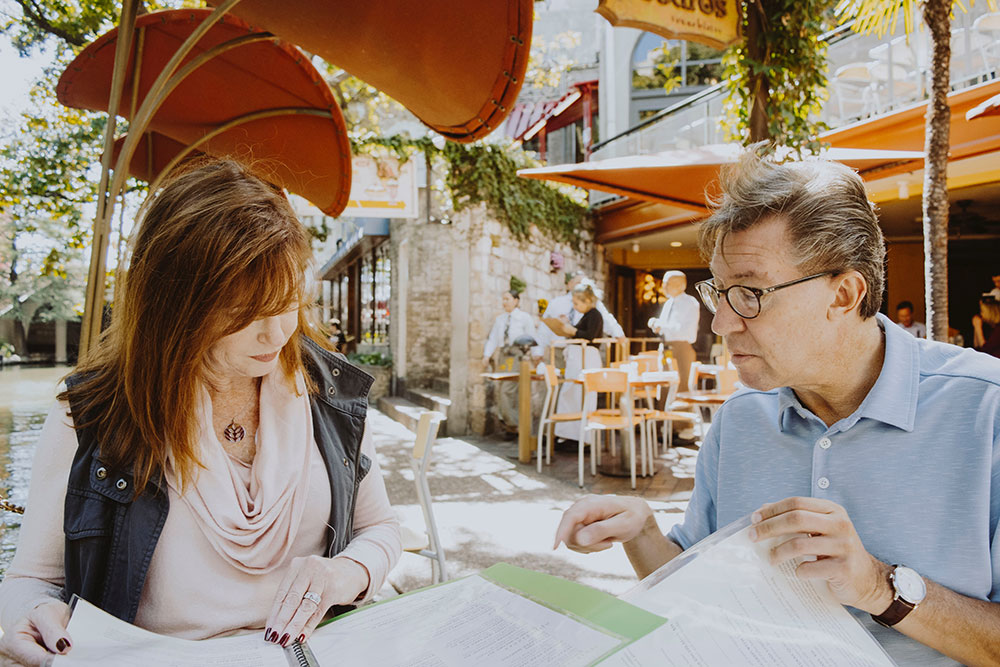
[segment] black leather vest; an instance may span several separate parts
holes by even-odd
[[[135,618],[149,565],[169,510],[165,481],[155,478],[134,498],[132,471],[112,470],[99,460],[100,445],[92,429],[77,429],[78,447],[70,472],[65,503],[65,600],[76,594],[117,617],[131,623]],[[326,539],[326,556],[333,556],[345,548],[353,535],[353,517],[359,484],[370,469],[371,461],[360,452],[366,417],[367,397],[373,378],[348,362],[344,357],[327,351],[308,338],[301,337],[303,361],[318,391],[310,400],[315,440],[324,459],[330,480],[332,501]],[[79,383],[82,378],[75,374],[65,380],[68,386]],[[81,414],[82,406],[70,405],[72,415]],[[100,405],[86,408],[101,410]]]

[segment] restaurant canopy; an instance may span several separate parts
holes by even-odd
[[[517,174],[521,177],[555,181],[648,201],[664,203],[693,212],[705,212],[722,167],[736,162],[745,148],[738,144],[710,144],[695,148],[561,165],[520,170]],[[831,148],[821,153],[818,159],[834,160],[858,170],[863,179],[880,178],[890,174],[913,169],[924,158],[923,153],[912,151],[891,151]]]
[[[277,0],[217,0],[215,10],[190,9],[139,15],[141,0],[123,0],[119,27],[91,43],[63,74],[58,87],[59,100],[70,106],[108,112],[80,349],[83,354],[98,337],[104,292],[110,219],[128,173],[154,179],[196,151],[248,160],[259,175],[306,197],[331,216],[343,211],[350,189],[350,151],[343,118],[328,86],[293,43],[323,57],[394,97],[447,139],[473,142],[502,123],[522,84],[530,46],[533,0],[499,0],[470,7],[460,0],[387,0],[376,2],[305,0],[291,4]],[[129,134],[116,142],[117,117],[129,118]],[[144,148],[145,154],[136,160],[136,148]]]
[[[162,101],[139,140],[146,151],[134,153],[132,174],[152,181],[171,160],[189,147],[214,156],[234,156],[256,165],[261,176],[311,200],[322,211],[335,216],[346,206],[350,189],[350,147],[341,110],[329,87],[303,53],[292,45],[257,31],[240,19],[227,15],[207,31],[183,62],[182,68],[219,49],[223,50],[191,70]],[[131,101],[146,101],[160,72],[187,37],[198,27],[211,10],[166,10],[137,17],[133,53],[124,72],[123,102],[118,114],[132,121],[138,108]],[[118,28],[106,33],[85,48],[64,71],[56,87],[58,99],[67,107],[108,111]]]
[[[498,0],[470,3],[460,0],[388,0],[368,1],[346,0],[297,0],[294,4],[277,0],[240,0],[230,12],[337,65],[399,101],[431,128],[453,141],[472,141],[488,134],[502,123],[517,98],[527,65],[532,33],[533,0]],[[221,0],[210,0],[211,4],[222,5]]]

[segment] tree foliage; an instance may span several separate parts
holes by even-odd
[[[747,144],[769,138],[775,145],[789,146],[799,151],[816,152],[822,147],[816,135],[828,128],[816,118],[826,97],[827,44],[818,38],[833,27],[832,0],[750,0],[743,3],[742,22],[746,40],[727,50],[724,58],[725,74],[727,131],[730,138]]]

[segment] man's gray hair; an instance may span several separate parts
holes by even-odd
[[[762,157],[757,146],[747,149],[737,164],[724,169],[721,176],[721,196],[715,201],[713,214],[700,226],[699,243],[703,255],[709,260],[718,245],[728,234],[743,231],[774,217],[784,219],[797,265],[805,275],[826,271],[858,271],[866,281],[867,290],[859,312],[863,318],[873,317],[881,306],[884,284],[885,244],[873,204],[868,200],[863,181],[853,170],[839,163],[823,160],[809,160],[779,164]]]

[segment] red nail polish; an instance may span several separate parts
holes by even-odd
[[[270,640],[270,636],[273,630],[269,627],[265,629],[264,641],[269,642]]]
[[[305,637],[305,635],[304,634],[300,634],[296,641],[296,643],[301,643],[304,641]]]
[[[289,638],[289,634],[285,633],[281,638],[281,639],[279,643],[282,647],[285,647],[287,642]]]
[[[71,646],[69,641],[65,638],[61,638],[56,642],[56,647],[57,651],[61,653],[66,650]]]

